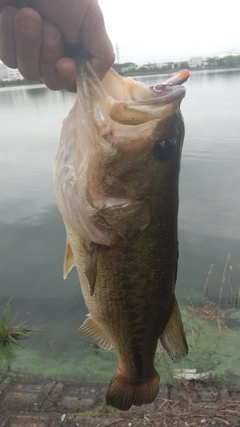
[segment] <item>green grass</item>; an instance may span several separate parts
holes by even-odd
[[[235,376],[235,382],[240,383],[240,328],[231,329],[227,326],[229,322],[240,324],[240,311],[233,308],[223,310],[216,304],[207,301],[200,306],[190,305],[181,310],[189,348],[189,355],[180,362],[176,364],[172,362],[160,344],[157,349],[156,360],[156,367],[159,372],[162,384],[174,382],[174,370],[195,369],[197,373],[212,371],[216,378],[226,380],[228,376]],[[31,340],[23,350],[19,346],[18,356],[13,362],[14,372],[26,374],[42,375],[60,380],[69,379],[77,379],[86,382],[109,382],[117,369],[117,359],[113,350],[108,351],[94,348],[90,343],[86,347],[81,347],[82,340],[76,336],[76,342],[80,344],[71,351],[67,346],[66,352],[58,334],[56,341],[47,347],[48,338],[46,330],[36,341],[35,345],[31,345]],[[50,334],[54,336],[55,330],[52,330]],[[61,325],[55,325],[63,331]]]
[[[25,374],[42,375],[60,380],[69,379],[76,379],[87,382],[109,382],[117,369],[117,359],[113,350],[108,351],[97,348],[89,342],[78,337],[77,330],[73,330],[73,319],[75,328],[76,319],[70,316],[59,321],[53,319],[43,328],[40,336],[34,334],[33,338],[26,343],[23,348],[19,344],[22,339],[30,336],[31,328],[21,323],[17,325],[17,316],[12,318],[10,311],[10,300],[3,308],[3,318],[0,324],[0,368],[8,369],[12,368],[13,372]],[[196,369],[197,373],[212,371],[215,378],[226,381],[230,379],[240,386],[240,316],[238,283],[236,290],[233,285],[232,275],[233,269],[230,264],[230,257],[228,256],[224,269],[218,298],[213,302],[210,296],[213,265],[211,266],[204,286],[204,297],[196,303],[189,300],[188,306],[184,305],[180,306],[190,354],[180,362],[176,364],[172,362],[160,344],[157,349],[156,360],[156,366],[161,378],[161,384],[174,382],[175,370]],[[222,302],[224,293],[229,295],[230,304],[225,307]]]
[[[31,332],[31,328],[23,323],[17,324],[17,316],[11,319],[10,304],[11,298],[8,303],[7,303],[2,307],[3,315],[2,321],[0,323],[0,367],[4,369],[5,368],[9,371],[11,368],[18,355],[18,351],[19,341],[26,338],[30,337]]]

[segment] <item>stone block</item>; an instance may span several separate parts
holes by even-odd
[[[156,412],[157,408],[157,406],[156,399],[155,401],[149,404],[145,404],[141,406],[137,406],[133,405],[131,408],[131,413],[135,413],[143,415]]]
[[[218,398],[219,394],[217,391],[209,390],[211,391],[204,391],[200,392],[200,397],[202,402],[216,402]]]
[[[12,378],[8,377],[4,379],[2,377],[0,380],[0,410],[2,407],[2,403],[5,396],[10,387],[11,379]]]
[[[49,411],[50,410],[54,407],[58,407],[59,406],[59,402],[61,402],[63,394],[63,383],[60,382],[56,384],[43,402],[41,409]]]
[[[228,400],[230,399],[230,395],[229,391],[225,388],[224,388],[220,391],[220,395],[219,395],[221,400]]]
[[[64,396],[62,400],[59,404],[58,409],[62,412],[84,412],[90,410],[93,404],[94,404],[94,400],[92,399],[82,399],[77,397],[69,396]]]
[[[10,415],[5,423],[2,427],[60,427],[61,423],[61,419],[60,416],[48,416],[44,414],[26,414],[20,415]]]
[[[36,394],[34,393],[27,393],[11,392],[6,395],[2,404],[4,409],[13,410],[25,410],[23,411],[29,410],[33,410],[38,408],[38,404],[36,401]]]
[[[76,396],[80,398],[94,398],[98,395],[101,388],[98,384],[97,386],[95,385],[65,385],[63,391],[65,395],[74,396]]]
[[[169,387],[166,385],[161,385],[159,389],[158,396],[157,394],[157,399],[169,399],[170,392],[169,391]]]
[[[112,427],[128,427],[129,422],[125,420],[123,421],[115,419],[105,418],[99,418],[81,417],[77,417],[79,416],[74,417],[70,415],[66,419],[64,425],[64,427],[104,427],[112,425]]]
[[[55,382],[51,382],[43,383],[44,382],[36,383],[32,383],[26,382],[24,383],[18,382],[10,384],[10,387],[2,402],[2,406],[6,409],[27,410],[32,410],[39,409],[46,398],[55,384]]]

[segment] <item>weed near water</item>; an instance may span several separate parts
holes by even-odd
[[[8,371],[11,370],[12,365],[18,354],[19,342],[21,340],[30,337],[32,329],[24,323],[17,324],[17,315],[12,318],[10,310],[10,300],[2,307],[3,315],[2,321],[0,321],[0,368],[6,368]]]
[[[190,354],[177,365],[170,361],[165,351],[159,346],[156,359],[158,370],[163,373],[162,378],[164,382],[173,382],[177,379],[191,380],[210,380],[214,377],[226,381],[234,376],[234,381],[240,385],[240,312],[239,308],[240,300],[239,282],[236,278],[239,271],[239,265],[233,267],[230,263],[230,255],[228,255],[225,263],[219,288],[219,293],[218,298],[211,299],[211,290],[212,274],[215,266],[211,263],[203,288],[203,293],[202,302],[195,304],[190,297],[187,307],[181,307],[182,317]]]
[[[228,307],[234,308],[236,309],[240,308],[240,291],[239,280],[240,264],[236,264],[235,269],[231,263],[230,254],[228,254],[224,267],[220,285],[219,289],[218,302],[219,307],[224,305],[224,299],[226,300]],[[213,271],[215,265],[211,263],[203,289],[204,297],[205,300],[209,300],[210,296],[210,286],[209,284]],[[233,272],[235,272],[235,276],[237,279],[234,284],[233,276]]]

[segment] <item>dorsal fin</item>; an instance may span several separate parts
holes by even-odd
[[[63,278],[66,279],[68,274],[71,270],[75,264],[75,262],[73,252],[68,240],[69,239],[66,239],[66,243],[64,259],[63,268]]]

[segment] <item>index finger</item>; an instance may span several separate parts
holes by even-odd
[[[90,44],[90,46],[88,46],[88,50],[92,58],[91,60],[91,64],[99,79],[102,80],[105,75],[107,72],[112,66],[115,60],[115,56],[112,45],[107,35],[108,34],[102,34],[102,36],[98,38],[98,42],[99,44],[96,50],[95,45]]]
[[[112,44],[107,34],[104,22],[103,14],[97,2],[92,2],[89,6],[81,26],[79,36],[79,41],[84,49],[90,54],[91,58],[91,64],[93,68],[100,80],[101,80],[114,63],[115,56]]]

